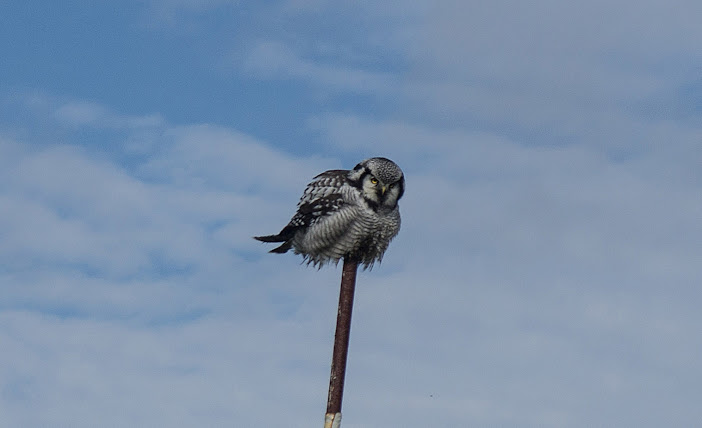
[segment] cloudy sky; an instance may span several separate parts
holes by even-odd
[[[295,255],[272,255],[250,236],[277,232],[289,219],[305,184],[321,170],[352,167],[363,158],[381,155],[395,160],[405,171],[408,189],[400,204],[404,226],[379,267],[359,274],[344,405],[344,427],[635,427],[694,426],[702,419],[702,290],[702,4],[698,1],[355,1],[296,0],[255,2],[218,0],[70,1],[8,0],[0,8],[0,427],[322,427],[341,267],[307,268]]]

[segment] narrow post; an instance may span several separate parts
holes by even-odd
[[[358,261],[345,258],[344,257],[335,336],[332,360],[327,407],[325,419],[325,428],[339,428],[341,419],[341,410],[349,341],[356,277],[358,265]]]

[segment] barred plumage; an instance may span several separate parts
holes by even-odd
[[[291,249],[297,254],[303,255],[305,261],[319,267],[329,262],[337,263],[341,258],[352,258],[370,269],[375,262],[380,262],[390,242],[399,232],[401,222],[398,203],[404,192],[404,176],[402,170],[389,159],[378,157],[364,160],[351,170],[329,170],[318,175],[306,188],[299,202],[297,211],[288,224],[276,235],[254,237],[261,242],[283,242],[270,253],[284,253]]]

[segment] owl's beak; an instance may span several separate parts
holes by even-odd
[[[381,186],[381,194],[384,195],[386,191],[387,187],[385,186]]]

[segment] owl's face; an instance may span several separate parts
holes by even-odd
[[[383,207],[391,209],[395,208],[399,199],[401,198],[404,192],[404,176],[400,168],[393,162],[385,158],[372,158],[359,163],[351,172],[350,179],[355,179],[359,181],[358,185],[364,198],[373,206]]]

